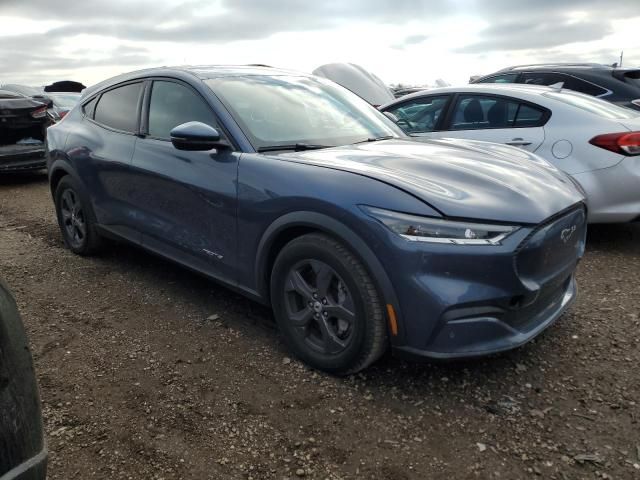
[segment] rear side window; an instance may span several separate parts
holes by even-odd
[[[142,87],[142,83],[135,83],[116,88],[105,92],[101,96],[95,109],[94,118],[96,122],[111,128],[131,133],[135,132],[137,127],[138,103]]]
[[[537,127],[543,125],[546,119],[546,110],[524,103],[516,99],[499,97],[476,95],[460,95],[454,109],[451,130],[464,130],[493,129],[523,127]]]
[[[624,76],[625,82],[635,86],[640,89],[640,70],[632,70],[634,71],[629,71],[624,73]]]
[[[572,76],[559,73],[547,72],[539,72],[534,73],[524,73],[522,79],[522,83],[537,85],[543,85],[548,86],[563,82],[562,83],[564,88],[594,96],[604,95],[604,94],[608,93],[608,90],[592,83]]]
[[[507,74],[498,75],[483,79],[477,83],[515,83],[518,73],[509,73]]]
[[[187,122],[196,121],[201,122],[216,128],[217,124],[214,114],[209,106],[202,97],[187,87],[178,83],[163,81],[155,81],[153,84],[149,108],[149,118],[148,127],[150,136],[169,140],[171,130],[177,126]]]
[[[449,96],[438,96],[436,97],[423,97],[408,101],[400,105],[386,110],[397,118],[397,123],[406,133],[419,133],[430,132],[434,130],[438,121],[442,115],[448,100]]]
[[[459,95],[453,114],[451,130],[468,130],[498,128],[507,128],[512,126],[518,107],[518,102],[498,97],[487,97],[479,95]]]

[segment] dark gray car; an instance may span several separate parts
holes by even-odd
[[[555,321],[576,296],[574,271],[584,248],[586,210],[583,197],[565,174],[532,154],[487,143],[443,140],[420,144],[405,136],[388,118],[353,93],[323,78],[269,68],[251,67],[157,68],[120,76],[89,89],[78,106],[48,132],[48,173],[61,231],[69,248],[82,256],[95,252],[104,236],[122,238],[200,272],[272,307],[287,343],[296,354],[314,367],[341,374],[357,371],[374,362],[389,346],[398,354],[443,358],[476,356],[513,348],[530,340]]]
[[[600,64],[560,63],[558,64],[542,64],[513,66],[488,75],[473,79],[470,83],[517,83],[533,85],[544,85],[548,86],[562,83],[565,88],[598,97],[624,107],[640,110],[640,68],[619,68]]]

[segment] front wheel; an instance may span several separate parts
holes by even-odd
[[[331,373],[343,375],[357,372],[365,368],[379,358],[386,349],[387,339],[384,310],[376,288],[364,266],[343,244],[323,234],[308,234],[295,239],[285,246],[276,259],[271,278],[271,298],[277,321],[287,344],[295,354],[311,366]]]

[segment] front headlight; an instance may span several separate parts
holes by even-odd
[[[500,245],[502,240],[517,230],[518,226],[484,224],[450,220],[412,215],[371,207],[362,207],[368,214],[402,237],[410,241],[414,241],[468,245]]]

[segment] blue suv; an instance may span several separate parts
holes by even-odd
[[[507,146],[444,139],[423,144],[411,141],[389,119],[352,93],[326,79],[265,67],[228,67],[159,68],[122,75],[86,90],[78,106],[48,132],[48,172],[58,220],[67,247],[83,256],[97,251],[105,237],[124,239],[203,274],[271,307],[287,344],[296,355],[314,367],[337,374],[357,372],[378,359],[389,346],[398,354],[437,358],[471,357],[514,348],[532,339],[560,316],[575,297],[574,269],[583,252],[586,230],[584,197],[567,176],[533,154]]]

